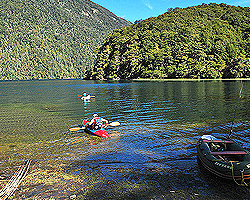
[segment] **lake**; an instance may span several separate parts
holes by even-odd
[[[250,114],[250,81],[244,81],[242,95],[239,100],[239,92],[243,81],[223,81],[219,80],[207,81],[118,81],[120,82],[73,80],[45,80],[41,81],[0,81],[0,150],[1,154],[0,175],[9,180],[26,160],[32,160],[31,165],[26,177],[21,183],[13,195],[13,199],[73,199],[77,198],[82,199],[250,199],[250,188],[239,186],[232,182],[219,179],[210,175],[197,164],[196,152],[196,143],[202,134],[211,134],[223,136],[228,136],[231,126],[233,130],[232,138],[244,147],[249,150],[250,126],[249,120]],[[111,122],[118,121],[122,125],[108,128],[109,138],[105,139],[82,132],[70,132],[69,128],[81,124],[83,119],[90,119],[94,111]],[[85,91],[96,97],[88,101],[83,101],[76,96]],[[0,181],[1,187],[5,185],[7,181]],[[236,113],[233,127],[232,125],[235,109]]]

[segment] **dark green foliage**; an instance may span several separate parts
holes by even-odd
[[[97,79],[109,79],[120,78],[124,79],[143,78],[227,78],[250,77],[250,8],[236,7],[223,4],[204,4],[199,6],[190,7],[183,9],[178,8],[170,9],[164,14],[157,17],[137,22],[133,25],[116,30],[105,39],[103,45],[99,47],[96,53],[96,60],[95,64],[92,68],[92,78]]]
[[[84,78],[93,62],[94,58],[94,52],[97,46],[101,45],[102,40],[115,29],[132,24],[114,15],[107,10],[99,6],[88,0],[0,0],[0,80],[33,79],[77,78]]]

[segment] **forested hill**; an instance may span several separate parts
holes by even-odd
[[[145,20],[137,22],[133,25],[116,30],[107,37],[96,53],[96,62],[92,69],[92,79],[111,79],[120,78],[124,79],[141,78],[223,78],[246,77],[250,77],[250,9],[247,7],[238,7],[222,4],[203,4],[201,5],[182,9],[180,8],[170,9],[165,14]]]
[[[86,75],[86,71],[93,64],[94,52],[97,46],[101,45],[104,38],[115,29],[130,25],[131,23],[114,15],[106,9],[88,0],[0,0],[0,80],[33,79],[75,78],[84,78]]]

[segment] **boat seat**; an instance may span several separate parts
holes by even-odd
[[[221,140],[203,140],[204,142],[211,143],[211,142],[218,143],[235,143],[233,141]]]
[[[244,151],[218,151],[216,152],[211,152],[212,155],[245,155],[248,153]]]

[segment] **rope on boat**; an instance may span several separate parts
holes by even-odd
[[[17,172],[16,171],[13,177],[12,175],[12,177],[5,186],[5,187],[0,190],[0,199],[3,200],[4,200],[10,197],[15,191],[18,187],[19,185],[26,176],[29,170],[31,162],[31,160],[28,160],[26,163],[21,166]]]
[[[247,184],[244,179],[244,170],[241,171],[240,169],[241,175],[241,183],[238,183],[235,178],[234,174],[233,163],[234,162],[230,161],[232,168],[232,176],[235,183],[240,186],[248,186],[246,187],[250,186],[250,185]]]

